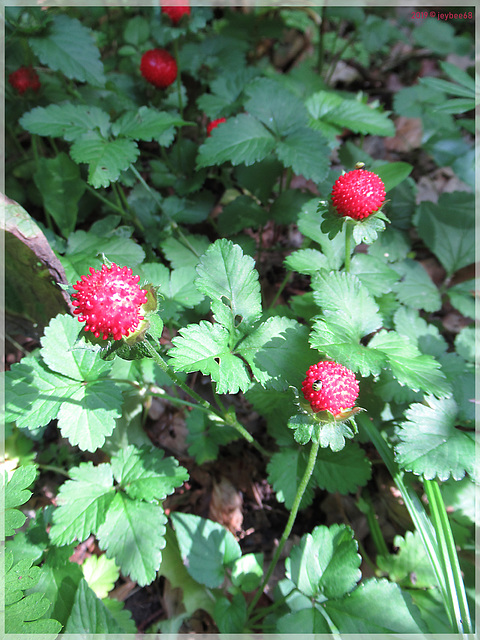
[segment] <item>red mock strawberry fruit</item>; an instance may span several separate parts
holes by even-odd
[[[333,187],[331,195],[333,205],[340,216],[347,216],[357,220],[361,220],[378,211],[385,200],[385,187],[383,182],[377,174],[361,169],[355,169],[344,174],[338,178]]]
[[[171,85],[177,79],[177,65],[175,60],[165,49],[152,49],[143,54],[140,66],[140,70],[143,77],[151,84],[158,88],[165,88]]]
[[[207,137],[210,137],[213,130],[214,129],[220,124],[224,122],[226,122],[226,118],[223,117],[212,121],[207,125]]]
[[[10,74],[8,79],[10,83],[17,91],[21,95],[25,93],[28,89],[32,89],[34,91],[39,91],[41,84],[38,75],[32,67],[21,67]]]
[[[136,330],[140,322],[144,319],[142,305],[147,305],[147,293],[137,285],[141,276],[134,276],[131,269],[126,267],[120,268],[113,262],[109,268],[105,263],[99,271],[91,267],[89,276],[84,276],[72,287],[78,292],[73,295],[74,314],[78,315],[78,320],[85,323],[85,331],[90,331],[98,338],[101,334],[104,341],[111,337],[115,340],[120,340]]]
[[[359,393],[359,386],[354,373],[344,366],[333,361],[323,361],[310,367],[302,384],[302,389],[304,397],[309,403],[314,412],[328,411],[336,417],[341,417],[345,410],[353,408]]]
[[[165,13],[171,20],[174,25],[177,25],[183,16],[191,14],[191,10],[190,6],[182,6],[178,5],[174,2],[169,6],[162,6],[161,9],[162,13]]]

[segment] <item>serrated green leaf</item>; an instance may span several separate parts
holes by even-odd
[[[305,275],[310,275],[322,269],[328,268],[328,261],[326,256],[318,250],[312,249],[301,249],[290,254],[285,260],[285,266],[289,269]]]
[[[81,180],[79,167],[62,151],[54,158],[40,158],[33,176],[35,184],[40,191],[45,209],[52,217],[65,238],[74,230],[78,211],[78,203],[86,188],[85,183]]]
[[[380,232],[384,231],[385,227],[385,223],[378,213],[378,215],[372,214],[360,222],[356,223],[353,228],[353,239],[357,245],[362,243],[371,244],[376,241]]]
[[[84,163],[89,164],[88,181],[94,188],[107,187],[118,179],[121,172],[127,169],[137,159],[139,152],[137,145],[133,140],[122,139],[108,140],[94,132],[90,132],[75,140],[70,151],[72,159],[78,163]]]
[[[363,376],[378,375],[385,363],[385,355],[369,348],[360,343],[360,337],[353,328],[334,322],[335,312],[329,312],[327,316],[315,321],[309,342],[312,346],[332,360],[340,362],[353,371],[358,372]]]
[[[55,71],[59,71],[68,78],[86,82],[94,86],[103,86],[105,82],[103,67],[100,57],[100,53],[94,42],[92,32],[78,20],[63,14],[53,16],[48,26],[47,32],[40,35],[30,37],[28,42],[33,51],[43,64]]]
[[[50,606],[50,603],[44,595],[40,593],[33,593],[23,597],[11,604],[5,606],[5,634],[49,634],[56,635],[60,630],[62,625],[56,620],[43,618]],[[28,587],[28,580],[25,580],[26,587]]]
[[[173,127],[178,127],[189,124],[179,116],[144,106],[135,111],[129,111],[123,114],[112,126],[112,134],[115,136],[122,136],[138,140],[150,141],[155,140],[160,141],[165,132]]]
[[[428,588],[436,585],[436,578],[422,540],[418,531],[407,531],[404,538],[398,535],[394,539],[394,546],[397,550],[396,555],[382,556],[377,556],[377,564],[380,570],[388,574],[389,579],[404,586],[419,588]]]
[[[143,264],[141,270],[145,277],[151,282],[160,287],[160,312],[163,319],[173,318],[177,318],[180,312],[187,308],[192,308],[198,304],[203,300],[203,295],[198,290],[194,283],[196,272],[192,266],[180,267],[175,269],[170,272],[165,265],[157,263],[153,264]]]
[[[320,182],[325,179],[328,172],[329,166],[328,160],[329,154],[329,150],[327,141],[321,133],[306,126],[297,128],[281,139],[276,145],[275,150],[278,157],[285,167],[290,167],[296,175],[300,175],[315,182]]]
[[[247,605],[243,593],[236,593],[231,600],[225,597],[219,597],[216,601],[214,611],[214,616],[221,634],[233,634],[244,629],[247,619]]]
[[[332,631],[324,616],[314,606],[290,613],[280,617],[276,622],[276,631],[281,634],[297,634],[298,630],[302,629],[302,635],[309,634],[321,634],[330,635]]]
[[[399,301],[406,305],[415,309],[422,309],[429,312],[434,312],[441,308],[441,298],[437,288],[421,264],[413,260],[408,259],[401,263],[394,265],[394,267],[402,277],[401,281],[396,283],[393,287]]]
[[[248,324],[252,323],[261,313],[261,307],[260,286],[254,260],[249,256],[245,256],[239,246],[228,240],[222,238],[213,243],[202,257],[197,267],[198,277],[195,282],[198,289],[214,301],[219,301],[225,309],[221,319],[228,322],[225,326],[231,331],[243,323]],[[213,309],[217,319],[218,306]]]
[[[110,363],[99,360],[98,355],[101,347],[87,346],[84,339],[77,340],[79,334],[82,327],[77,318],[67,315],[60,315],[50,321],[41,339],[41,354],[44,361],[52,370],[74,380],[81,381],[97,380],[100,375],[112,368]]]
[[[382,325],[382,320],[378,311],[378,306],[366,288],[355,275],[347,273],[329,272],[325,270],[321,272],[312,279],[312,286],[315,302],[325,311],[331,312],[335,317],[335,321],[352,331],[360,338],[379,329]]]
[[[476,344],[477,330],[474,326],[470,325],[462,328],[455,338],[455,345],[457,353],[468,362],[475,363],[477,360],[477,353]]]
[[[266,224],[268,217],[267,211],[262,207],[252,198],[246,195],[242,195],[226,205],[218,218],[218,230],[221,235],[231,235],[244,230],[249,227],[256,229]]]
[[[174,512],[171,517],[184,565],[192,578],[210,588],[221,587],[225,577],[225,569],[242,555],[240,547],[232,534],[220,524],[192,514]]]
[[[394,322],[395,328],[399,334],[407,336],[412,344],[416,345],[422,353],[426,353],[436,357],[440,356],[446,351],[448,346],[445,339],[441,336],[438,328],[434,324],[429,324],[419,315],[418,311],[404,307],[400,307],[394,314]]]
[[[309,201],[303,206],[298,218],[297,222],[299,230],[302,234],[318,243],[322,249],[322,253],[327,256],[328,262],[329,269],[339,269],[343,263],[345,256],[345,228],[339,231],[333,239],[321,231],[322,213],[328,210],[328,204],[324,201],[319,202],[317,198]]]
[[[129,576],[141,586],[149,584],[154,580],[160,565],[162,556],[162,550],[165,545],[165,526],[167,519],[161,506],[131,499],[123,493],[117,493],[111,503],[97,532],[100,547],[105,550],[108,558],[114,558],[116,563],[121,569],[123,574]]]
[[[439,369],[439,363],[430,356],[420,354],[419,350],[405,337],[393,331],[382,330],[373,337],[368,346],[385,354],[392,372],[400,384],[406,385],[414,391],[422,390],[428,393],[441,397],[447,395],[451,391],[444,375]]]
[[[229,345],[229,334],[225,328],[220,325],[202,321],[198,324],[193,324],[179,330],[179,335],[172,340],[173,347],[169,350],[170,364],[175,370],[189,372],[200,371],[205,375],[210,375],[213,381],[217,383],[217,393],[236,393],[240,390],[244,391],[250,386],[250,378],[245,366],[241,359],[231,353]]]
[[[108,135],[110,128],[110,118],[108,113],[96,106],[75,105],[69,102],[60,104],[52,104],[45,107],[36,107],[23,115],[19,122],[25,129],[31,133],[43,136],[62,137],[68,141],[73,141],[89,132],[98,132],[103,138]]]
[[[295,320],[282,317],[271,317],[243,340],[236,350],[248,363],[256,380],[264,386],[280,390],[284,390],[290,385],[298,386],[301,382],[304,373],[310,365],[315,356],[307,345],[308,329]]]
[[[299,413],[290,417],[287,423],[287,427],[295,430],[294,435],[295,441],[302,445],[307,444],[311,439],[315,427],[315,423],[311,416]]]
[[[420,236],[427,246],[437,257],[447,272],[447,276],[452,274],[475,261],[475,225],[474,198],[473,194],[465,192],[443,193],[436,204],[432,202],[424,201],[420,203],[416,216],[417,229]],[[451,215],[453,210],[456,215]]]
[[[387,266],[383,260],[367,254],[359,253],[352,256],[350,273],[357,276],[361,283],[366,287],[370,294],[376,297],[387,293],[391,291],[393,286],[398,279],[398,273]]]
[[[353,537],[353,531],[348,526],[335,524],[330,527],[322,526],[315,527],[311,534],[304,535],[299,545],[294,547],[285,563],[287,578],[293,581],[299,590],[308,597],[318,598],[322,600],[341,597],[352,590],[361,577],[360,565],[361,558],[357,551],[358,546]]]
[[[297,96],[284,87],[281,83],[269,78],[258,78],[247,87],[246,92],[249,97],[244,106],[246,112],[253,115],[259,120],[278,137],[287,136],[297,129],[307,124],[307,113],[303,103]],[[268,95],[268,100],[264,99]]]
[[[197,464],[200,465],[208,461],[216,460],[218,455],[219,445],[226,444],[238,438],[239,434],[234,428],[225,426],[222,422],[213,415],[208,415],[203,412],[197,411],[192,411],[186,417],[186,425],[188,429],[188,434],[186,440],[188,447],[188,454],[195,458]]]
[[[104,554],[100,556],[94,555],[87,557],[82,566],[82,570],[86,581],[88,585],[99,599],[107,598],[109,592],[113,589],[115,583],[119,577],[120,572],[113,559],[108,559]]]
[[[394,137],[395,131],[394,123],[388,118],[388,113],[384,113],[363,103],[353,99],[344,99],[334,92],[320,91],[311,96],[306,102],[306,106],[311,116],[314,120],[341,128],[347,128],[356,133]]]
[[[339,600],[329,600],[324,607],[340,633],[364,634],[387,633],[419,634],[427,630],[421,618],[419,612],[413,605],[410,595],[402,591],[397,585],[384,580],[368,579],[347,596]]]
[[[451,303],[460,313],[468,318],[475,318],[475,291],[477,287],[475,278],[470,280],[465,281],[451,287],[449,287],[446,293]]]
[[[181,242],[172,237],[168,238],[160,243],[161,248],[167,259],[170,262],[173,269],[177,269],[183,267],[196,267],[201,255],[206,251],[210,244],[208,237],[198,235],[184,234],[184,242]]]
[[[197,163],[199,168],[210,166],[230,161],[235,166],[241,164],[251,165],[269,156],[276,146],[275,138],[256,118],[247,114],[241,114],[234,118],[229,118],[222,126],[213,130],[211,135],[200,148]]]
[[[27,517],[20,511],[14,508],[23,504],[29,500],[32,494],[28,489],[36,479],[36,468],[33,464],[19,467],[15,470],[10,480],[6,483],[4,495],[5,521],[5,528],[4,535],[9,536],[14,535],[16,529],[22,527]]]
[[[72,445],[77,445],[84,451],[95,451],[104,444],[105,437],[111,435],[115,426],[115,420],[121,416],[121,408],[123,403],[122,392],[118,385],[113,381],[100,379],[96,382],[80,383],[79,387],[70,394],[67,401],[63,402],[58,412],[58,425],[63,437],[67,438]]]
[[[132,445],[120,451],[112,460],[112,468],[115,478],[120,485],[132,499],[143,500],[150,502],[162,500],[169,495],[178,487],[182,485],[188,478],[188,473],[183,467],[179,466],[178,461],[172,457],[164,458],[164,452],[158,449],[143,447],[139,449]]]
[[[69,544],[75,540],[83,541],[92,533],[96,533],[103,522],[109,506],[114,496],[112,471],[109,464],[102,464],[95,467],[90,461],[70,470],[70,479],[61,486],[57,498],[58,506],[55,510],[53,516],[53,525],[49,531],[50,538],[54,544],[61,545]]]
[[[316,485],[332,494],[338,492],[344,495],[357,492],[358,488],[366,485],[371,476],[371,465],[369,461],[362,450],[355,442],[348,443],[341,451],[335,452],[327,448],[321,448],[318,453],[317,458],[317,462],[314,470],[313,479]],[[348,474],[345,473],[345,469],[348,469]]]
[[[409,176],[413,169],[411,164],[404,162],[395,162],[382,165],[375,166],[374,172],[381,178],[385,186],[385,190],[387,193],[401,183]]]
[[[127,623],[127,627],[119,622],[119,616],[113,614],[109,609],[95,594],[84,579],[82,579],[76,591],[75,598],[72,609],[65,628],[65,633],[70,634],[119,634],[131,632],[134,625]]]
[[[405,414],[407,421],[403,423],[398,430],[399,443],[395,447],[397,461],[404,468],[430,480],[437,477],[443,482],[451,476],[456,480],[460,480],[467,471],[474,479],[476,477],[475,462],[475,440],[473,432],[465,432],[456,428],[457,406],[453,398],[448,398],[439,400],[433,397],[428,397],[425,404],[412,404]]]
[[[293,504],[297,490],[306,468],[306,457],[303,450],[290,448],[279,451],[273,454],[267,466],[268,480],[273,487],[278,501],[285,504],[285,507],[290,510]],[[313,499],[313,485],[309,483],[302,498],[299,509],[303,509],[310,505]]]

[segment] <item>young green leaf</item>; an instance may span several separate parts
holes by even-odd
[[[192,514],[174,512],[171,517],[184,564],[191,577],[210,588],[220,587],[224,581],[226,567],[230,565],[242,555],[240,547],[234,536],[221,525],[217,523]]]
[[[408,587],[414,587],[418,589],[429,588],[436,585],[436,578],[421,538],[418,532],[407,531],[404,538],[398,535],[394,539],[394,547],[399,550],[393,555],[383,556],[377,556],[377,564],[380,570],[388,574],[389,579],[402,585]]]
[[[98,598],[102,599],[107,597],[109,592],[113,589],[115,583],[119,577],[119,570],[114,561],[115,560],[108,559],[105,554],[98,556],[94,555],[87,557],[82,566],[82,570],[86,581],[88,585],[94,592]]]
[[[475,480],[476,476],[475,461],[475,432],[466,432],[456,428],[457,406],[453,398],[439,399],[432,397],[426,397],[426,404],[412,404],[405,414],[407,421],[402,423],[398,431],[399,442],[395,448],[397,461],[404,468],[430,480],[437,477],[443,482],[451,476],[456,480],[462,479],[467,471]]]

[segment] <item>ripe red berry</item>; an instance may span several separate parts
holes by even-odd
[[[98,338],[101,333],[104,340],[112,336],[114,340],[119,340],[135,331],[144,316],[141,315],[142,305],[147,303],[146,291],[141,289],[138,285],[140,277],[132,275],[132,270],[126,267],[120,268],[114,262],[109,268],[105,263],[99,271],[91,267],[89,276],[84,276],[72,287],[78,292],[72,295],[73,305],[77,307],[74,311],[80,322],[86,322],[85,331],[90,331]]]
[[[313,411],[318,412],[327,410],[335,416],[339,416],[345,409],[353,408],[359,393],[359,386],[354,373],[342,365],[332,361],[322,361],[308,369],[305,380],[302,384],[302,389],[304,397],[310,404]]]
[[[31,89],[35,91],[39,91],[41,84],[38,75],[32,67],[21,67],[9,75],[9,83],[16,89],[18,93],[22,95],[27,89]]]
[[[184,15],[191,15],[191,10],[190,6],[181,6],[174,3],[172,6],[162,6],[161,11],[167,15],[168,15],[174,25],[177,25],[183,16]]]
[[[175,60],[165,49],[152,49],[143,54],[140,66],[140,70],[143,77],[157,88],[165,88],[171,85],[177,79],[177,65]]]
[[[360,220],[369,216],[377,211],[381,206],[385,199],[385,187],[383,182],[377,174],[361,169],[356,169],[346,173],[338,178],[333,187],[331,195],[333,204],[336,209],[338,214],[342,216],[348,216],[356,220]]]
[[[217,127],[220,123],[226,122],[226,118],[223,117],[212,121],[207,125],[207,137],[210,137],[211,135],[212,130]]]

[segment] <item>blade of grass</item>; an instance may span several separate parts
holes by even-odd
[[[431,517],[436,533],[444,575],[446,579],[446,588],[455,619],[456,631],[460,633],[473,633],[469,609],[457,554],[450,524],[438,482],[434,480],[424,480],[424,485],[430,508]]]

